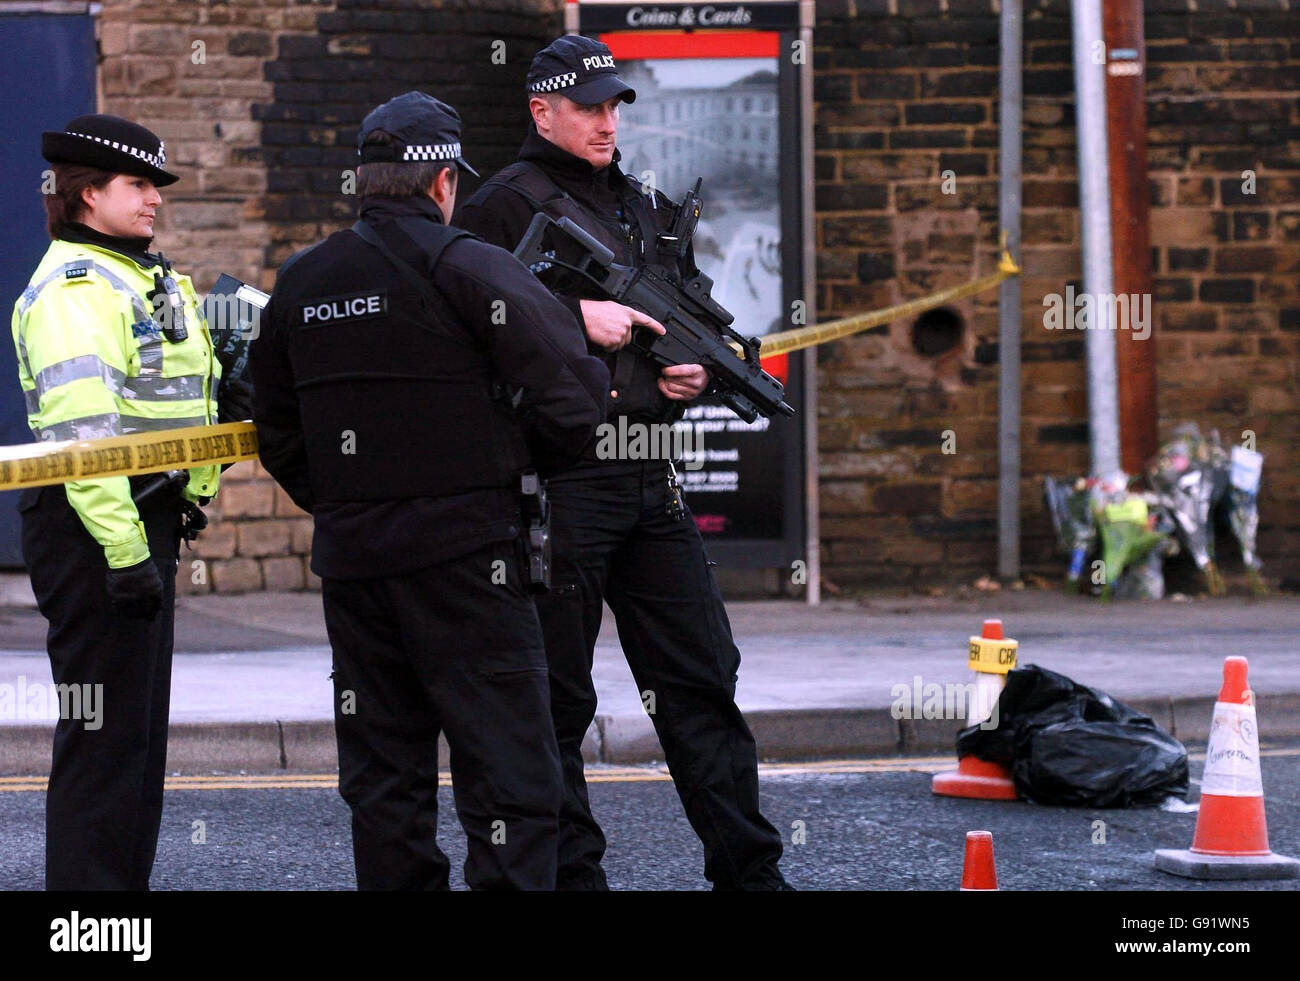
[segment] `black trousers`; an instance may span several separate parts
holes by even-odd
[[[351,807],[354,858],[360,890],[448,889],[449,861],[436,842],[439,731],[446,732],[457,815],[469,839],[464,879],[474,889],[554,889],[557,817],[560,804],[560,768],[549,712],[545,653],[535,610],[522,585],[515,543],[500,543],[401,577],[349,581],[323,580],[324,613],[334,658],[335,715],[340,767],[340,793]]]
[[[605,600],[615,614],[621,645],[656,730],[687,817],[704,847],[706,877],[719,889],[780,888],[784,883],[777,864],[783,850],[779,834],[759,811],[756,745],[734,698],[740,658],[700,534],[688,509],[682,521],[668,516],[667,464],[647,461],[637,472],[552,480],[548,486],[552,508],[553,584],[551,593],[537,600],[549,663],[552,710],[564,775],[565,792],[560,824],[558,887],[578,889],[606,887],[601,861],[606,841],[590,809],[580,747],[597,709],[591,668]]]
[[[152,555],[163,584],[163,605],[152,622],[126,618],[113,609],[106,590],[107,564],[102,550],[68,503],[64,487],[55,485],[25,492],[20,501],[23,555],[41,613],[49,622],[47,646],[55,684],[87,686],[99,693],[97,718],[61,718],[56,725],[46,810],[46,888],[52,890],[147,890],[154,859],[162,812],[173,644],[174,590],[180,535],[180,509],[174,504],[153,505],[141,511]]]

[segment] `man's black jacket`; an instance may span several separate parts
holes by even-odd
[[[622,248],[615,250],[617,262],[634,265],[653,257],[654,242],[646,242],[633,210],[640,207],[659,230],[668,230],[672,216],[672,203],[657,191],[652,195],[642,195],[640,185],[621,173],[617,151],[612,164],[600,170],[541,136],[531,122],[518,158],[539,167],[555,186],[580,206],[587,220],[580,223],[591,230],[591,224],[599,221]],[[536,210],[525,196],[497,182],[496,177],[488,180],[458,211],[452,223],[494,244],[512,251],[523,237]],[[616,386],[620,393],[609,402],[609,419],[624,415],[645,421],[664,422],[679,418],[684,404],[665,398],[656,386],[661,373],[658,366],[627,348],[615,355],[588,344],[589,351],[603,359],[613,378],[618,378],[617,364],[621,364],[625,380]],[[582,324],[581,299],[609,299],[595,287],[573,274],[553,269],[541,274],[545,283]],[[696,271],[689,255],[682,269],[688,276]],[[590,448],[584,463],[596,462]]]
[[[384,255],[349,228],[299,254],[283,266],[250,352],[261,462],[296,503],[316,518],[312,570],[324,577],[348,579],[403,574],[518,534],[517,470],[531,462],[544,471],[562,468],[581,455],[604,415],[608,375],[600,361],[587,355],[573,317],[511,254],[465,234],[445,245],[435,265],[405,230],[429,228],[436,240],[447,236],[438,207],[430,198],[373,198],[364,201],[360,218],[378,232],[391,250],[431,281],[442,301],[433,306]],[[382,293],[381,314],[319,323],[332,298]],[[346,455],[347,432],[355,434],[355,456]],[[502,400],[520,392],[515,412]]]

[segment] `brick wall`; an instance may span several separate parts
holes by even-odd
[[[342,191],[357,125],[367,109],[411,87],[431,90],[463,111],[468,158],[486,175],[512,160],[527,117],[519,95],[530,54],[560,30],[561,0],[491,0],[473,5],[432,0],[122,0],[106,5],[100,21],[102,109],[137,119],[161,133],[183,181],[167,191],[158,241],[205,290],[222,270],[269,288],[284,257],[353,220],[356,202]],[[1282,0],[1205,0],[1148,0],[1147,17],[1152,228],[1161,424],[1192,418],[1232,439],[1252,429],[1267,457],[1259,543],[1270,574],[1300,574],[1300,460],[1295,413],[1300,322],[1299,17]],[[815,164],[819,308],[824,319],[902,301],[986,273],[997,257],[997,14],[990,0],[834,0],[817,4]],[[915,350],[912,322],[898,322],[819,351],[823,550],[827,576],[838,584],[919,582],[991,571],[995,564],[997,319],[995,290],[953,305],[963,327],[952,350],[932,356]],[[1028,567],[1059,572],[1038,488],[1042,474],[1082,471],[1088,459],[1083,341],[1043,327],[1042,296],[1081,288],[1068,2],[1026,4],[1023,331],[1024,556]],[[228,470],[209,531],[182,564],[178,585],[186,591],[316,587],[306,567],[311,525],[253,461]],[[1256,171],[1256,194],[1241,194],[1241,171]],[[504,42],[504,64],[492,61],[492,42]],[[949,429],[957,452],[941,451]]]
[[[183,179],[164,191],[164,205],[159,212],[156,245],[168,253],[204,292],[222,271],[269,289],[275,269],[267,263],[267,243],[273,234],[264,203],[268,185],[260,124],[252,108],[274,99],[273,83],[265,77],[266,60],[288,40],[314,35],[322,6],[280,0],[197,3],[165,0],[126,0],[105,5],[98,23],[100,55],[100,110],[126,116],[153,128],[167,144],[168,166]],[[302,589],[308,578],[303,555],[309,544],[311,519],[289,502],[255,461],[248,461],[228,470],[210,515],[212,524],[190,552],[183,551],[176,585],[181,592],[270,588]]]
[[[1300,138],[1300,19],[1284,0],[1151,1],[1146,4],[1151,220],[1160,425],[1192,418],[1232,442],[1251,429],[1266,457],[1259,549],[1271,575],[1300,573],[1300,452],[1297,445],[1297,357],[1300,341]],[[829,318],[914,298],[990,271],[997,255],[997,8],[987,0],[847,0],[817,5],[815,115],[819,316]],[[823,347],[819,353],[823,560],[832,583],[893,583],[972,577],[996,568],[997,290],[953,304],[965,327],[955,348],[937,356],[915,351],[909,321]],[[1044,326],[1044,295],[1082,289],[1069,9],[1066,0],[1026,3],[1024,72],[1022,546],[1025,567],[1057,575],[1062,570],[1041,498],[1042,475],[1083,472],[1089,460],[1084,340]],[[1243,171],[1255,172],[1255,194],[1242,194]],[[946,429],[955,437],[955,454],[941,449]]]

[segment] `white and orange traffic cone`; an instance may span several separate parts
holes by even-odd
[[[1016,666],[1018,641],[1004,637],[1001,619],[984,620],[981,637],[970,637],[968,665],[975,672],[976,698],[981,720],[987,719],[1005,685],[1006,674]],[[932,792],[937,795],[994,800],[1015,800],[1018,796],[1008,767],[969,755],[960,758],[958,769],[937,774],[932,778]]]
[[[1203,776],[1201,800],[1192,847],[1188,850],[1157,849],[1153,862],[1157,870],[1195,879],[1223,880],[1283,879],[1300,877],[1300,860],[1274,854],[1269,847],[1263,796],[1254,696],[1249,687],[1247,658],[1229,655],[1224,662],[1223,682],[1214,709]]]
[[[964,864],[960,891],[998,891],[998,887],[991,831],[969,831],[966,836]]]

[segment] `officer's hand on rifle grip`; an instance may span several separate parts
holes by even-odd
[[[642,312],[614,301],[584,300],[580,301],[587,336],[593,344],[607,351],[617,351],[630,342],[634,327],[644,325],[657,334],[667,333],[662,324]]]
[[[699,364],[668,365],[664,368],[658,381],[658,386],[662,394],[670,400],[688,401],[701,395],[710,384],[711,379],[707,370]]]

